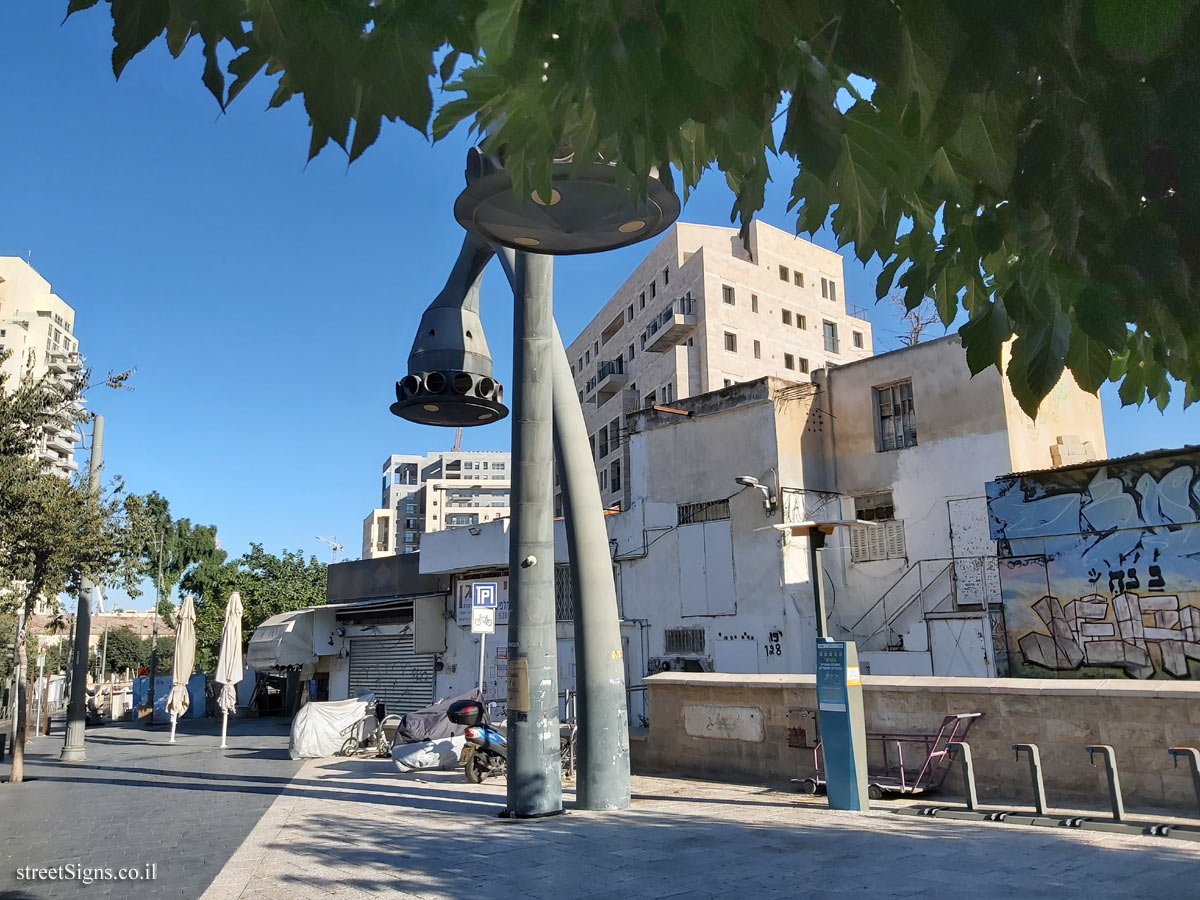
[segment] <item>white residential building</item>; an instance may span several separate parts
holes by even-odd
[[[42,378],[74,379],[82,369],[82,359],[74,332],[74,309],[52,292],[50,284],[20,257],[0,257],[0,351],[12,351],[0,366],[5,378],[6,389],[11,390],[23,379],[35,381]],[[67,477],[78,469],[73,450],[81,437],[74,428],[45,428],[35,453],[54,473]]]
[[[842,256],[756,220],[751,224],[748,250],[734,228],[678,223],[669,230],[567,349],[584,413],[605,506],[630,506],[626,419],[633,412],[769,375],[806,383],[813,371],[870,356],[874,342],[865,308],[846,304]]]
[[[511,464],[510,453],[497,451],[450,451],[432,453],[425,456],[393,455],[384,463],[381,505],[364,520],[362,557],[368,559],[400,553],[416,552],[420,548],[422,534],[455,527],[476,526],[509,514]]]

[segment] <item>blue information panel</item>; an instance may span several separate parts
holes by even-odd
[[[479,582],[472,585],[472,607],[486,607],[495,608],[498,604],[498,584],[493,582]]]
[[[817,659],[816,681],[819,724],[822,742],[828,802],[831,808],[853,810],[868,809],[865,733],[861,682],[855,645],[851,642],[838,642],[819,640],[816,645]]]

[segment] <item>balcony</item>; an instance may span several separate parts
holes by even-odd
[[[79,371],[83,365],[77,352],[65,353],[52,350],[46,357],[46,364],[49,372],[56,374],[64,374]]]
[[[854,304],[847,304],[846,308],[848,316],[865,321],[869,321],[867,308]]]
[[[673,302],[648,325],[644,333],[646,340],[646,350],[653,352],[665,352],[684,341],[697,325],[694,303],[689,295]]]
[[[602,361],[597,370],[596,399],[597,405],[602,404],[622,389],[628,382],[628,377],[624,370],[624,364],[621,358]]]

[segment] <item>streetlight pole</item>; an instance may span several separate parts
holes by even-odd
[[[628,809],[631,802],[627,707],[624,665],[615,588],[602,503],[585,424],[563,342],[555,324],[552,350],[553,434],[562,487],[572,590],[575,600],[573,616],[579,732],[576,804],[581,810]],[[499,248],[498,255],[511,284],[516,290],[516,254],[510,248]]]
[[[90,631],[90,622],[93,584],[85,577],[81,582],[77,603],[76,623],[72,665],[72,679],[68,710],[66,734],[60,757],[61,762],[81,762],[86,760],[84,737],[86,722],[86,697]],[[102,450],[104,427],[104,417],[97,414],[94,418],[91,454],[89,462],[88,489],[94,497],[99,492],[102,461]]]
[[[560,732],[554,587],[552,388],[552,345],[554,330],[552,303],[553,259],[523,252],[517,256],[514,314],[514,365],[512,517],[510,544],[510,615],[508,629],[508,766],[507,785],[508,815],[522,818],[553,815],[563,812],[559,749]]]

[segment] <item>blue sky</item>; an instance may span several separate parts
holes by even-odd
[[[89,405],[106,416],[106,474],[120,474],[135,493],[156,490],[168,497],[175,515],[218,526],[224,548],[237,555],[256,540],[273,552],[288,548],[330,557],[315,535],[335,536],[357,557],[363,516],[378,502],[381,463],[389,453],[449,449],[454,432],[409,424],[388,413],[395,380],[404,374],[414,328],[427,301],[440,289],[463,235],[450,210],[462,184],[466,129],[435,146],[404,125],[385,126],[380,141],[350,168],[339,148],[328,149],[307,167],[308,123],[300,101],[267,112],[268,82],[255,84],[224,115],[201,84],[197,47],[175,62],[160,41],[130,64],[117,84],[110,68],[111,27],[104,3],[61,24],[65,0],[6,0],[0,17],[0,255],[24,255],[76,311],[79,345],[97,374],[137,366],[133,393],[93,390]],[[622,281],[647,248],[558,260],[555,277],[558,323],[569,341]],[[1111,388],[1103,392],[1110,455],[1195,442],[1195,411],[1121,408]],[[510,383],[511,304],[498,268],[487,275],[482,312],[500,380]],[[863,267],[846,252],[847,300],[870,308],[878,351],[895,347],[896,316],[873,303],[878,263]],[[719,174],[710,173],[684,209],[683,220],[725,226],[732,198]],[[761,219],[790,229],[786,203],[792,169],[781,162]],[[466,430],[464,448],[507,449],[508,424]]]

